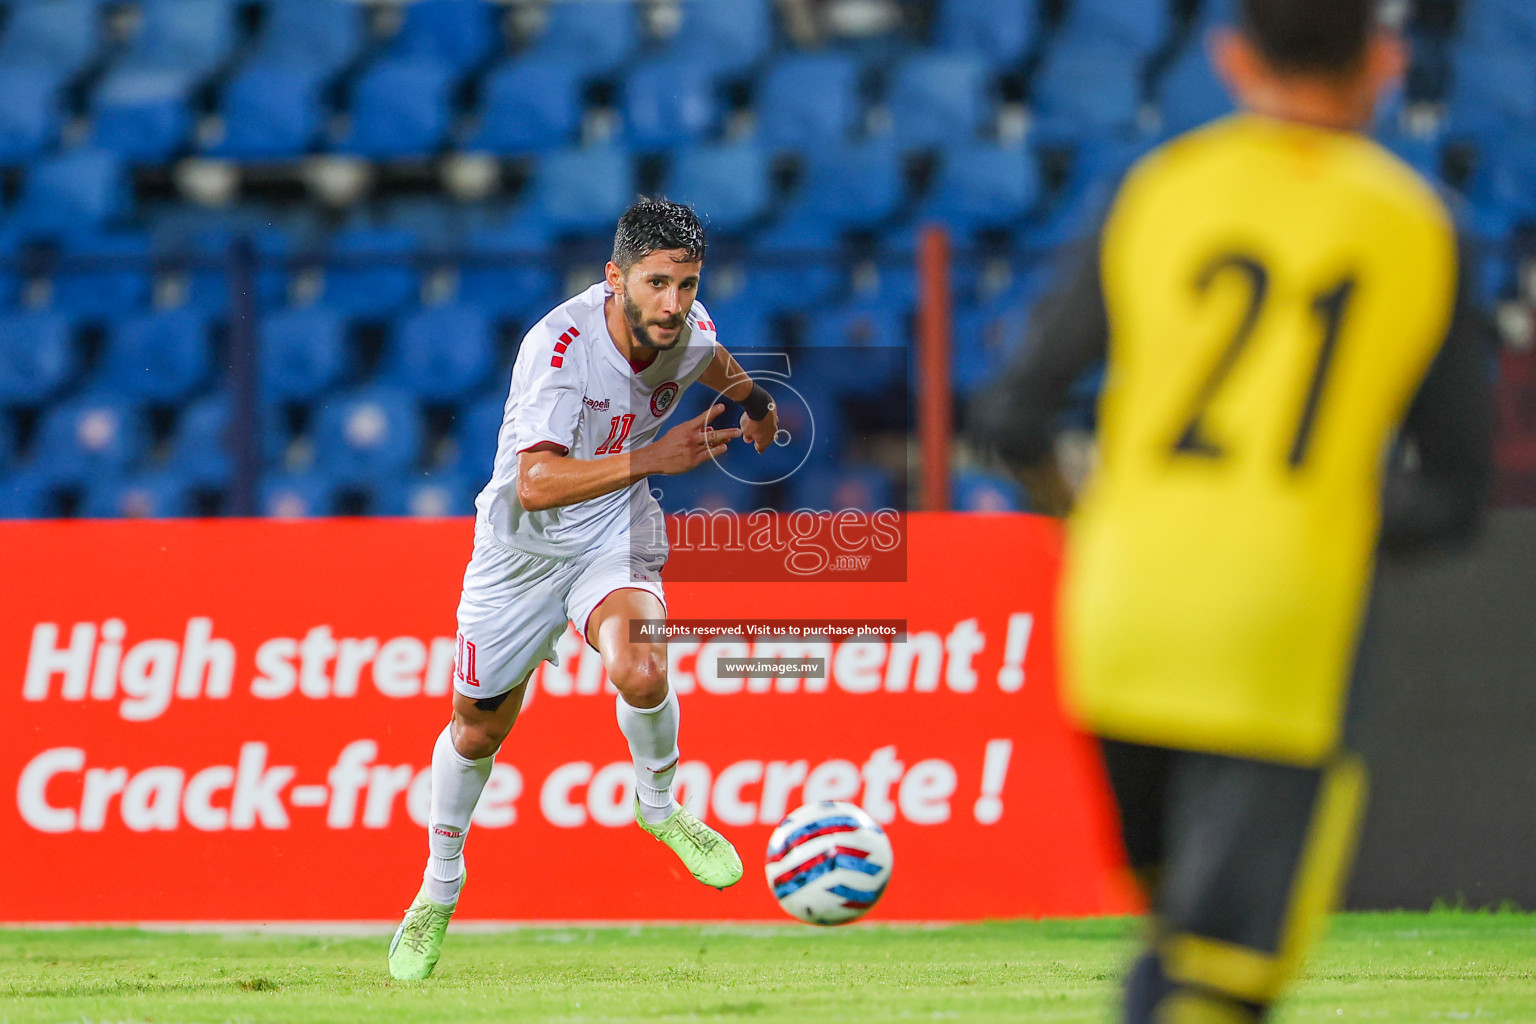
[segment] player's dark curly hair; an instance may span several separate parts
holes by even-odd
[[[619,219],[613,245],[611,260],[625,273],[648,254],[655,251],[683,250],[686,262],[703,262],[706,247],[705,230],[698,216],[691,207],[659,197],[641,197]]]
[[[1240,0],[1239,17],[1243,30],[1274,69],[1283,73],[1312,74],[1344,74],[1358,68],[1365,55],[1368,40],[1378,17],[1379,0]]]

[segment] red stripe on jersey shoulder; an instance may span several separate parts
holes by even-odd
[[[572,326],[569,331],[572,338],[578,338],[581,336],[579,330],[574,326]]]
[[[557,353],[563,354],[566,350],[568,346],[568,342],[562,341],[555,344],[554,351]]]
[[[553,355],[551,361],[551,367],[560,368],[563,364],[563,356],[559,355]]]

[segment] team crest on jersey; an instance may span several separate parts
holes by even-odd
[[[653,415],[660,417],[668,410],[675,400],[681,389],[676,381],[668,381],[657,387],[653,392],[650,398],[650,407]]]

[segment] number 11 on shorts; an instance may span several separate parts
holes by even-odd
[[[476,646],[473,642],[466,639],[462,633],[457,633],[456,639],[455,678],[466,686],[478,687],[480,685],[476,670]]]

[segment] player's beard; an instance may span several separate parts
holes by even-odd
[[[623,310],[633,338],[642,347],[659,350],[669,350],[676,347],[683,339],[682,328],[686,319],[682,314],[673,322],[661,321],[646,322],[640,309],[627,293],[623,297]],[[667,327],[675,326],[679,329],[677,336],[669,343],[663,344],[653,339],[649,333],[650,326]]]

